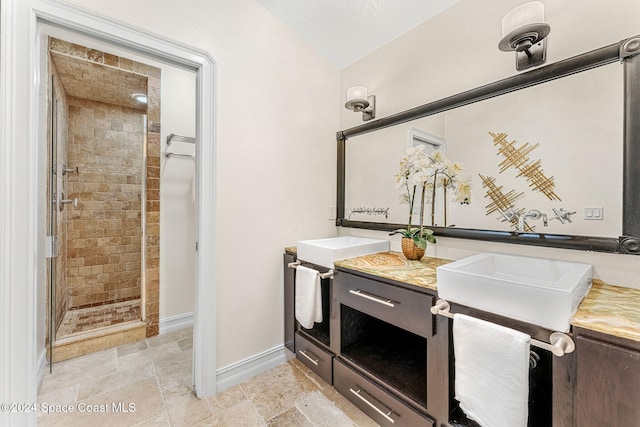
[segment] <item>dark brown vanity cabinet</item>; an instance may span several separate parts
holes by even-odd
[[[284,260],[283,266],[284,270],[284,337],[285,347],[292,352],[295,353],[295,329],[296,325],[294,309],[295,305],[295,270],[288,267],[289,264],[295,262],[297,258],[292,254],[286,252],[283,256]]]
[[[330,331],[331,289],[331,279],[321,279],[323,315],[323,322],[314,324],[312,329],[303,328],[295,318],[295,269],[288,266],[296,260],[296,256],[290,253],[284,253],[284,323],[285,347],[295,354],[297,359],[308,367],[329,384],[333,384],[333,354],[330,349],[331,342]],[[322,271],[322,267],[314,265],[308,266]]]
[[[429,311],[435,300],[435,292],[412,290],[412,286],[340,270],[335,273],[333,284],[333,310],[331,326],[332,349],[336,356],[334,363],[334,386],[342,394],[382,426],[435,426],[442,409],[443,401],[448,394],[448,384],[446,380],[446,362],[442,359],[447,357],[446,344],[438,343],[436,325],[437,321]]]
[[[640,427],[640,343],[575,327],[576,339],[576,383],[574,405],[576,427]]]

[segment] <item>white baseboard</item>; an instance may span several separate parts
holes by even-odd
[[[248,358],[219,369],[216,372],[217,392],[220,392],[251,378],[259,374],[284,363],[288,360],[287,353],[289,353],[283,345],[280,345]]]
[[[46,370],[48,366],[47,353],[47,347],[45,347],[42,351],[38,359],[37,364],[36,370],[37,374],[37,384],[40,385],[44,376],[45,370]]]
[[[183,314],[177,315],[165,318],[159,320],[159,334],[163,334],[173,332],[185,328],[193,326],[194,322],[194,313],[185,313]]]

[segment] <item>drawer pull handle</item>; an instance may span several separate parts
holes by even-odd
[[[379,402],[377,402],[380,406],[384,408],[384,410],[382,410],[368,399],[378,401],[376,399],[369,395],[369,399],[362,395],[367,392],[358,387],[357,391],[350,387],[350,392],[356,396],[373,409],[391,423],[395,422],[393,418],[392,419],[390,415],[394,413],[394,411],[386,407]]]
[[[312,353],[307,350],[300,350],[297,352],[306,358],[312,363],[316,366],[320,365],[319,364],[320,359],[318,358]],[[313,358],[308,355],[307,353],[311,354],[313,357]]]
[[[361,297],[381,304],[390,307],[395,307],[396,304],[400,304],[398,302],[371,294],[358,289],[354,290],[349,290],[350,293]]]

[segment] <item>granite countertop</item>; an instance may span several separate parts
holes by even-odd
[[[640,289],[635,289],[608,285],[594,278],[591,290],[582,302],[572,320],[572,325],[583,328],[640,342]]]
[[[358,271],[432,290],[436,290],[436,267],[447,264],[453,261],[436,258],[426,257],[419,261],[411,261],[406,259],[401,253],[395,252],[383,252],[369,255],[334,262],[335,266]]]
[[[589,293],[582,302],[572,320],[572,325],[640,342],[640,289],[636,289],[613,286],[594,278],[592,287]],[[436,267],[453,261],[437,258],[425,257],[419,261],[409,261],[399,252],[383,252],[335,262],[335,266],[405,283],[432,290],[437,290],[436,275]]]

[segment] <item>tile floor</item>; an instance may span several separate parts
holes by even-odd
[[[66,311],[55,338],[60,339],[76,333],[83,332],[106,326],[110,326],[140,319],[140,299],[136,299],[127,301],[85,308]]]
[[[93,427],[148,426],[289,426],[302,427],[325,426],[335,427],[350,426],[377,426],[374,422],[301,363],[294,359],[214,396],[200,400],[191,392],[192,352],[192,329],[189,328],[54,364],[53,374],[46,374],[41,384],[38,401],[38,426],[89,426]],[[58,412],[66,407],[74,409],[73,413]],[[52,413],[48,414],[41,410],[50,408]]]

